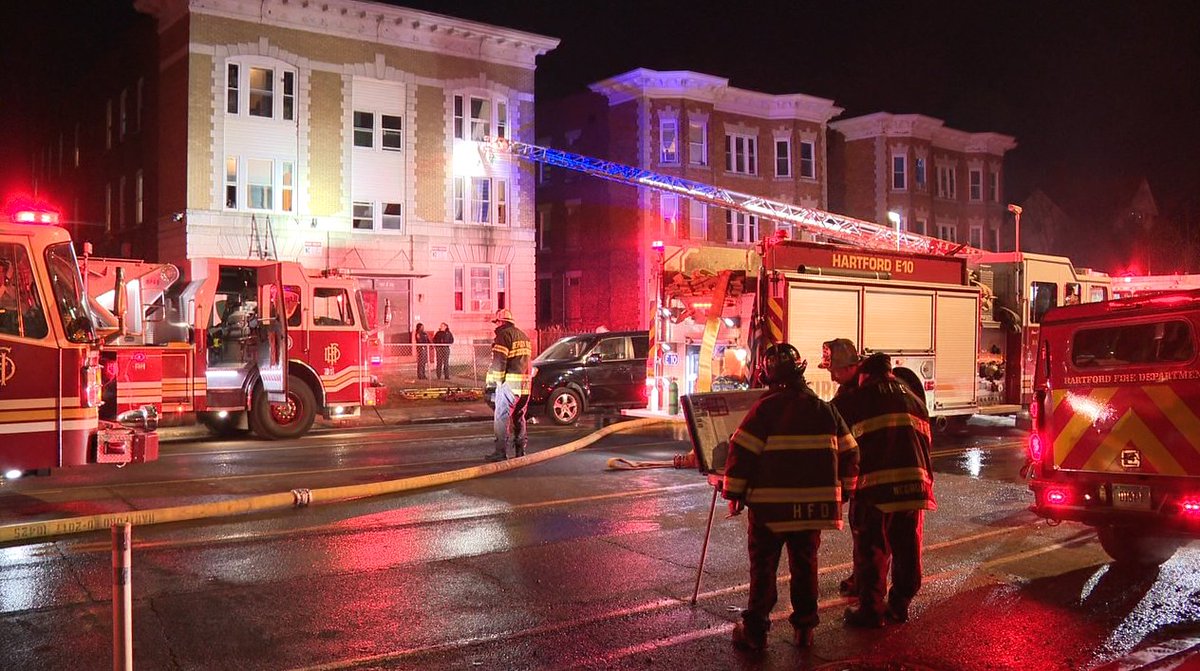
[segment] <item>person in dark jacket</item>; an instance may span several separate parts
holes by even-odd
[[[921,553],[924,511],[935,509],[930,451],[931,437],[929,418],[925,405],[893,374],[890,359],[886,354],[877,353],[866,358],[860,365],[858,386],[839,407],[860,447],[860,474],[854,494],[855,525],[858,531],[853,552],[859,601],[858,609],[847,609],[845,619],[847,626],[873,628],[882,627],[885,618],[898,622],[907,622],[910,603],[919,590],[922,578]],[[889,567],[892,579],[891,591],[886,590]]]
[[[500,309],[493,321],[497,325],[492,346],[492,362],[487,373],[485,383],[488,388],[494,388],[494,420],[495,450],[484,458],[492,462],[507,460],[507,447],[511,441],[516,457],[523,457],[527,446],[526,413],[529,403],[532,379],[531,370],[532,346],[529,337],[515,325],[513,315],[509,309]]]
[[[417,323],[415,328],[414,339],[417,349],[417,379],[427,379],[427,365],[431,340],[429,335],[422,323]]]
[[[448,380],[450,378],[449,369],[450,346],[454,341],[454,337],[447,324],[443,321],[435,333],[432,340],[435,345],[435,353],[436,357],[435,370],[435,378]]]
[[[822,360],[818,367],[828,371],[831,379],[838,387],[832,401],[835,407],[839,407],[839,403],[843,403],[850,393],[857,385],[858,369],[861,358],[853,341],[845,338],[837,338],[822,343]],[[839,583],[839,592],[842,596],[857,597],[857,588],[853,571]],[[854,503],[852,499],[847,507],[852,537],[856,537],[857,531],[855,527]]]
[[[821,530],[842,528],[841,506],[844,496],[854,489],[858,458],[856,443],[835,407],[819,399],[804,379],[805,363],[792,345],[776,344],[765,353],[765,373],[770,389],[753,405],[731,438],[722,491],[732,516],[749,506],[748,537],[750,580],[748,604],[734,630],[733,643],[740,648],[759,651],[765,647],[771,612],[777,600],[777,572],[783,546],[787,546],[790,575],[791,623],[794,628],[794,643],[801,648],[811,646],[813,630],[819,621],[817,606],[818,580],[817,556]]]

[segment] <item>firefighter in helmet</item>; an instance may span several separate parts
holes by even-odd
[[[750,564],[749,602],[734,630],[733,643],[740,648],[756,651],[765,647],[771,612],[777,600],[776,576],[783,546],[788,548],[792,613],[789,620],[794,628],[793,642],[800,647],[811,646],[813,630],[819,621],[817,606],[818,580],[817,556],[821,530],[842,528],[841,502],[854,487],[858,464],[857,444],[835,407],[817,397],[804,378],[806,364],[794,347],[785,343],[769,347],[764,358],[765,377],[770,389],[752,406],[732,437],[722,490],[733,516],[748,506],[748,548]]]

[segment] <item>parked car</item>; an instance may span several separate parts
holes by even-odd
[[[585,334],[565,337],[555,342],[534,359],[530,413],[543,412],[554,424],[567,425],[576,422],[583,413],[595,409],[645,408],[648,403],[646,372],[649,344],[649,331],[624,331]]]

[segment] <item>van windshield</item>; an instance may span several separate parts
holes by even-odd
[[[559,341],[550,346],[549,348],[537,356],[536,361],[554,361],[575,360],[580,358],[583,354],[591,345],[593,341],[590,339],[580,339],[568,338]]]
[[[1168,321],[1082,329],[1074,336],[1072,346],[1072,361],[1075,366],[1081,368],[1187,362],[1191,360],[1196,352],[1189,322],[1180,320]]]

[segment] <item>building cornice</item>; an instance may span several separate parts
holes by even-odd
[[[640,68],[591,84],[589,89],[606,97],[611,107],[638,98],[660,98],[681,99],[711,104],[718,111],[766,119],[793,119],[823,124],[843,111],[830,100],[804,94],[775,95],[731,87],[728,79],[690,71],[658,71]]]
[[[928,141],[936,148],[968,153],[980,153],[1000,156],[1018,146],[1014,137],[992,132],[973,133],[945,127],[943,120],[917,114],[895,115],[884,111],[863,116],[830,122],[830,128],[842,134],[849,141],[877,138],[914,138]]]
[[[537,57],[558,47],[558,39],[422,11],[360,0],[134,0],[135,9],[157,18],[160,32],[188,14],[214,16],[417,50],[464,57],[502,65],[533,69]]]

